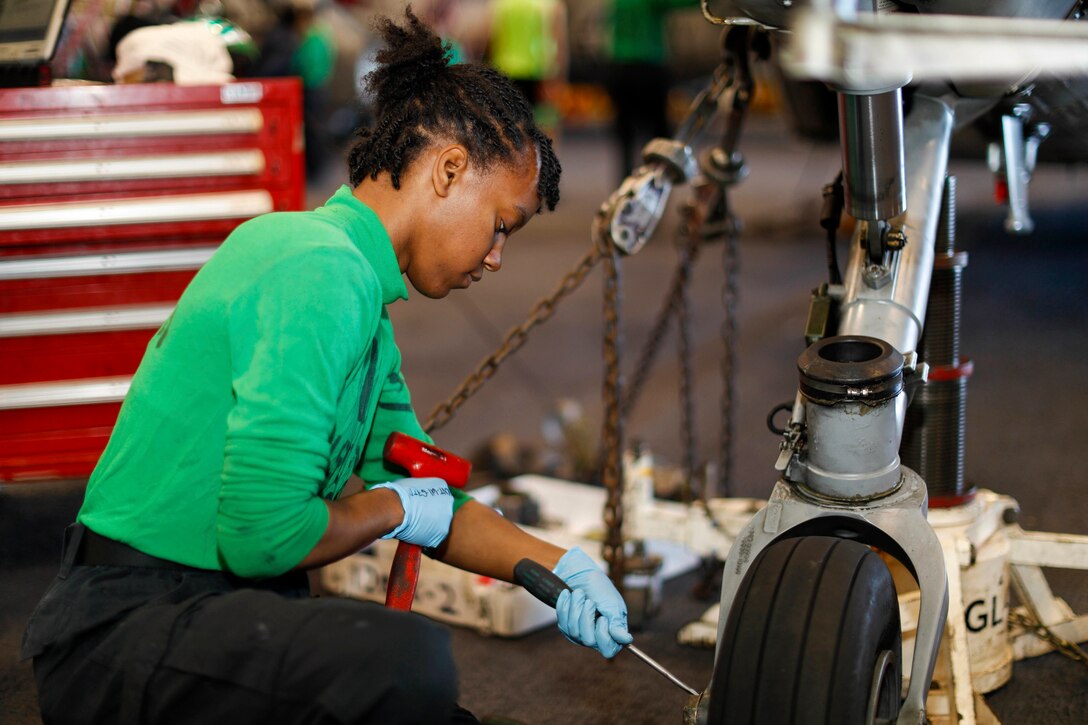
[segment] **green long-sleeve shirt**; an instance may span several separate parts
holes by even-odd
[[[385,468],[381,455],[388,435],[396,430],[430,442],[418,424],[400,368],[401,358],[385,306],[408,295],[388,234],[375,214],[343,187],[322,207],[312,212],[273,213],[239,225],[194,278],[173,313],[150,342],[124,402],[113,435],[90,480],[78,520],[95,531],[156,556],[204,569],[224,569],[248,577],[275,576],[297,565],[324,534],[329,514],[322,499],[337,499],[352,471],[371,484],[402,477],[405,473]],[[456,507],[468,497],[454,489]]]

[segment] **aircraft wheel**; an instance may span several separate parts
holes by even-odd
[[[709,725],[810,723],[816,725],[881,725],[896,721],[901,699],[901,633],[898,600],[889,569],[876,553],[857,541],[821,536],[809,536],[779,541],[764,549],[753,562],[739,588],[725,627],[710,688]]]

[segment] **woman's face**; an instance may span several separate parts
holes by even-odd
[[[443,160],[436,167],[434,183],[440,190],[426,216],[427,222],[413,244],[405,273],[415,289],[425,296],[435,299],[445,297],[451,290],[464,288],[481,279],[485,271],[499,271],[505,246],[511,234],[526,224],[539,209],[540,199],[537,190],[537,164],[535,151],[530,150],[509,162],[494,162],[490,168],[482,169],[466,156]]]

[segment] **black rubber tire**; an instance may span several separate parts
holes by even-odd
[[[897,597],[889,569],[877,554],[859,542],[823,536],[811,536],[779,541],[763,550],[753,562],[739,588],[725,628],[711,684],[709,725],[776,725],[792,723],[819,725],[865,725],[894,721],[900,706],[901,678],[901,631]]]

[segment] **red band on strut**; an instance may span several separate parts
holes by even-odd
[[[963,361],[959,366],[931,366],[929,371],[927,380],[930,382],[948,382],[964,378],[969,378],[973,373],[973,361],[968,359]]]
[[[960,495],[938,496],[929,496],[928,505],[930,509],[943,509],[957,507],[971,502],[976,496],[977,490],[973,488],[965,494]]]

